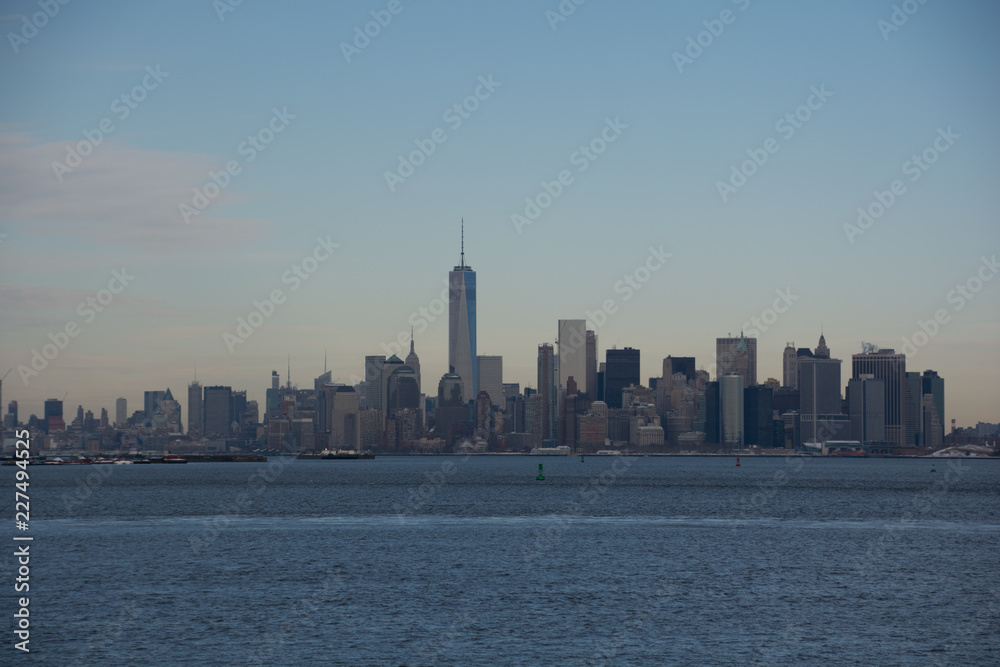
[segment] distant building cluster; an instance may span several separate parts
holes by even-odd
[[[465,261],[463,232],[461,262],[449,273],[448,372],[427,388],[412,335],[408,356],[365,355],[363,380],[354,386],[333,382],[328,369],[303,390],[273,370],[263,407],[230,386],[204,386],[195,379],[188,385],[186,425],[170,389],[145,391],[142,408],[129,415],[125,398],[117,399],[113,423],[104,408],[99,417],[78,407],[75,418],[67,424],[62,399],[45,400],[43,415],[20,421],[17,402],[11,401],[2,422],[7,435],[21,425],[35,432],[42,449],[52,451],[290,451],[365,450],[402,453],[479,452],[518,452],[561,447],[573,452],[628,451],[637,452],[810,450],[834,453],[909,454],[942,448],[947,443],[944,380],[935,371],[907,372],[905,355],[868,344],[851,358],[850,376],[844,387],[842,360],[833,357],[822,334],[815,349],[785,345],[782,380],[757,381],[757,340],[740,335],[717,338],[713,373],[697,366],[694,356],[666,356],[659,376],[642,383],[639,348],[610,348],[599,363],[597,335],[583,319],[557,320],[555,343],[538,343],[536,387],[504,382],[502,356],[478,354],[476,274]],[[951,440],[997,436],[1000,426],[982,423],[961,433],[952,425]]]

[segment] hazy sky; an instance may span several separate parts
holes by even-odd
[[[186,412],[186,385],[196,372],[203,384],[229,384],[262,402],[272,368],[306,387],[322,372],[325,349],[335,379],[362,375],[364,354],[379,354],[415,321],[425,392],[433,393],[447,362],[447,317],[435,304],[459,255],[459,220],[465,218],[466,260],[478,273],[478,352],[503,355],[505,380],[535,385],[537,345],[556,337],[557,319],[584,317],[611,299],[613,312],[597,328],[601,351],[614,345],[641,348],[643,379],[659,374],[663,356],[683,354],[712,369],[715,341],[758,317],[758,378],[780,377],[785,341],[814,348],[822,328],[833,355],[844,360],[843,384],[863,340],[899,350],[925,325],[908,357],[907,370],[936,369],[946,380],[946,417],[963,425],[1000,420],[1000,278],[990,261],[998,255],[998,92],[1000,5],[994,2],[825,2],[718,0],[714,2],[390,2],[71,2],[47,18],[36,1],[0,2],[0,358],[4,403],[18,399],[23,420],[52,396],[97,412],[124,395],[135,411],[145,390],[171,388]],[[224,338],[276,289],[283,299],[244,342]],[[17,371],[54,338],[46,367],[35,376]],[[875,214],[858,226],[859,206]],[[618,282],[637,274],[640,290]],[[547,207],[527,211],[526,197]]]

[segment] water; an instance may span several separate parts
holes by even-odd
[[[621,459],[591,456],[584,462],[568,457],[426,457],[169,466],[31,466],[31,655],[17,653],[5,636],[0,663],[68,665],[263,664],[425,665],[736,664],[1000,664],[1000,576],[997,571],[1000,536],[1000,461],[955,462],[916,460],[744,459],[661,457]],[[15,563],[9,548],[3,561],[3,606],[13,612]],[[544,463],[545,481],[535,481],[538,462]],[[0,476],[13,488],[13,467]],[[13,516],[4,516],[9,545]]]

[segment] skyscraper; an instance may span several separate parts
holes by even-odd
[[[830,351],[826,344],[825,338],[822,332],[814,353],[816,358],[830,359]]]
[[[577,387],[583,391],[589,391],[586,386],[587,374],[586,345],[586,321],[582,319],[558,320],[558,336],[557,340],[558,352],[558,386],[564,389],[568,386],[567,379],[572,376],[576,381]]]
[[[369,355],[365,357],[365,371],[364,375],[365,387],[365,408],[368,410],[379,410],[383,409],[382,398],[382,367],[386,361],[385,355]]]
[[[640,350],[628,347],[621,349],[610,349],[606,351],[605,392],[605,401],[610,409],[622,409],[622,391],[627,385],[640,385]]]
[[[936,413],[936,417],[940,424],[940,432],[935,436],[943,441],[944,435],[945,413],[945,396],[944,379],[940,377],[936,371],[930,370],[925,370],[922,376],[922,396],[932,396],[932,405]],[[929,444],[931,439],[927,438]]]
[[[920,372],[906,372],[905,377],[906,390],[904,397],[904,412],[903,416],[906,428],[908,446],[921,447],[926,445],[926,435],[923,429],[924,424],[923,413],[923,384]]]
[[[394,371],[404,366],[403,361],[396,355],[391,355],[385,362],[382,367],[380,374],[380,395],[379,404],[384,413],[385,418],[388,419],[388,391],[389,379]]]
[[[462,225],[462,247],[460,264],[449,273],[449,372],[459,375],[463,382],[463,397],[478,397],[479,387],[477,367],[476,301],[476,275],[472,268],[464,263],[464,219]]]
[[[744,389],[744,443],[748,445],[756,445],[763,448],[769,448],[774,447],[774,429],[772,416],[773,396],[773,388],[758,385]]]
[[[232,390],[230,386],[206,386],[204,390],[204,397],[203,401],[204,411],[203,426],[205,434],[217,437],[226,436],[230,433],[232,421]]]
[[[324,388],[326,392],[327,423],[329,427],[329,449],[360,449],[361,444],[361,427],[359,415],[359,397],[353,387],[344,385],[333,385],[327,384]]]
[[[447,446],[451,445],[465,433],[466,411],[463,389],[463,384],[457,374],[447,373],[439,380],[437,403],[435,411],[435,436],[444,440]]]
[[[794,388],[798,388],[798,367],[797,363],[798,359],[797,353],[793,342],[787,342],[783,355],[783,376],[782,387]]]
[[[126,424],[127,418],[127,402],[125,397],[119,397],[116,401],[116,413],[115,426],[121,428]]]
[[[841,383],[841,367],[842,361],[838,359],[802,357],[798,359],[799,371],[801,426],[803,442],[822,442],[826,440],[837,439],[841,436],[834,432],[842,425],[833,426],[831,421],[838,421],[842,408]],[[845,424],[843,428],[850,428]]]
[[[596,333],[591,330],[587,330],[585,347],[586,357],[586,381],[583,389],[593,401],[596,397],[597,393],[597,371],[598,367],[597,356],[597,347],[598,341]]]
[[[477,372],[481,389],[488,393],[492,405],[500,407],[505,406],[502,387],[503,368],[502,363],[502,356],[496,355],[478,355],[477,360]]]
[[[164,396],[164,391],[161,390],[157,391],[148,391],[144,392],[144,412],[147,420],[152,419],[158,410],[160,402]]]
[[[190,383],[188,389],[188,434],[201,434],[203,431],[203,402],[202,385],[196,380]]]
[[[555,438],[557,399],[557,393],[555,383],[554,353],[553,346],[547,342],[538,346],[537,367],[537,389],[540,403],[539,411],[536,415],[536,429],[543,441]]]
[[[865,352],[852,355],[852,377],[857,380],[866,375],[884,380],[886,396],[885,405],[886,416],[885,421],[885,439],[896,443],[900,447],[905,447],[909,441],[905,422],[906,416],[906,354],[898,354],[892,349],[879,350],[866,344]]]
[[[717,338],[716,349],[716,378],[729,374],[738,374],[743,377],[744,387],[757,386],[756,370],[757,366],[757,338],[745,338],[741,331],[740,338]]]
[[[738,375],[728,374],[719,378],[720,410],[720,435],[723,444],[739,449],[744,443],[744,379]]]
[[[851,439],[862,443],[885,440],[885,394],[884,381],[875,379],[867,375],[860,378],[848,380],[848,406],[851,424]]]
[[[405,359],[405,365],[409,366],[414,372],[416,375],[418,394],[422,391],[419,356],[415,352],[412,326],[411,329],[411,339],[409,352]]]
[[[63,401],[58,399],[47,399],[44,403],[44,419],[43,426],[47,434],[54,430],[65,430],[63,418]]]
[[[386,410],[387,418],[392,418],[399,410],[411,410],[416,411],[419,407],[419,399],[420,395],[416,372],[407,365],[401,365],[392,372],[387,381]]]

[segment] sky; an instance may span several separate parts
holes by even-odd
[[[588,318],[598,334],[600,360],[610,346],[640,348],[643,379],[659,375],[663,356],[695,356],[698,366],[714,372],[715,339],[743,330],[758,337],[758,379],[780,378],[784,344],[815,347],[822,331],[846,382],[863,341],[907,352],[907,371],[933,369],[946,379],[946,417],[963,426],[1000,421],[1000,251],[997,129],[1000,5],[987,1],[704,2],[510,1],[239,2],[213,1],[53,3],[0,1],[0,370],[4,401],[18,400],[22,420],[52,397],[98,412],[126,396],[130,412],[141,407],[142,391],[170,388],[185,410],[187,382],[230,385],[262,403],[272,369],[304,388],[328,366],[336,380],[358,381],[365,355],[392,353],[413,327],[426,394],[447,369],[447,315],[438,299],[460,252],[460,224],[464,218],[466,262],[478,273],[478,353],[503,355],[505,381],[535,386],[537,345],[555,340],[558,319]]]

